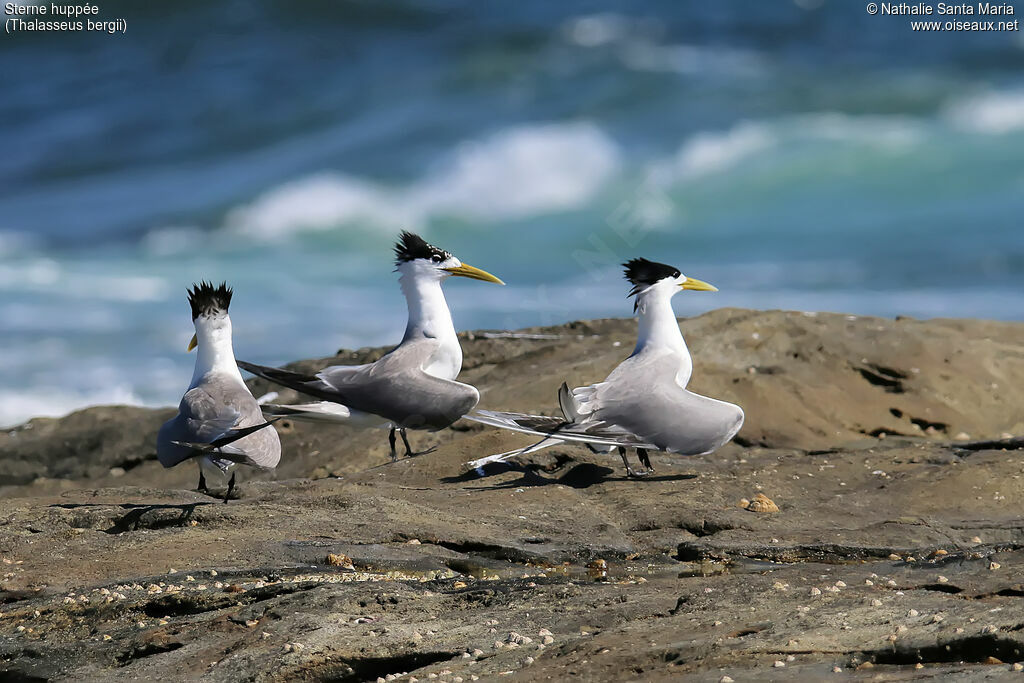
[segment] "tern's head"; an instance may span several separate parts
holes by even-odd
[[[204,341],[214,341],[225,336],[230,338],[231,332],[231,325],[228,312],[233,292],[223,281],[218,287],[209,282],[204,281],[193,285],[192,289],[187,290],[196,332],[189,344],[188,351],[194,350],[200,339]]]
[[[683,290],[706,291],[717,291],[717,288],[710,284],[684,275],[675,267],[641,258],[635,258],[623,264],[625,277],[633,286],[628,295],[637,297],[634,303],[634,313],[637,310],[641,297],[652,294],[670,297]]]
[[[440,281],[450,276],[460,276],[493,283],[504,284],[499,278],[487,272],[464,263],[450,253],[428,243],[419,236],[403,230],[394,248],[396,259],[396,268],[404,276],[408,275],[414,278]]]

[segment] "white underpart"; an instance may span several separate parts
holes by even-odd
[[[241,387],[246,387],[236,364],[232,343],[232,328],[230,318],[226,313],[209,316],[202,315],[194,320],[197,343],[196,351],[197,355],[193,377],[188,389],[196,388],[209,375],[219,375],[236,380]],[[213,475],[221,474],[225,471],[214,465],[210,456],[203,456],[200,460],[200,466],[204,472]],[[232,462],[228,469],[234,466]]]
[[[196,361],[194,372],[189,389],[196,387],[207,375],[215,374],[236,380],[244,388],[244,382],[236,363],[232,343],[232,328],[229,316],[225,313],[220,315],[197,317],[194,322],[197,340]]]
[[[413,339],[424,338],[436,339],[441,345],[423,369],[427,374],[443,379],[454,380],[461,370],[463,356],[448,306],[441,287],[443,280],[450,275],[441,267],[456,267],[462,265],[458,259],[452,257],[439,265],[423,259],[402,263],[397,267],[401,275],[399,282],[401,289],[407,300],[408,320],[403,342]]]
[[[671,298],[682,290],[680,284],[686,281],[686,276],[680,274],[679,278],[665,278],[637,295],[637,308],[639,321],[638,330],[638,341],[631,356],[635,356],[648,352],[657,352],[670,351],[679,358],[680,366],[676,376],[676,381],[682,389],[686,387],[692,374],[692,360],[680,330],[679,325],[671,305]]]

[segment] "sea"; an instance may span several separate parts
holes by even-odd
[[[909,17],[868,15],[863,3],[828,0],[606,1],[288,0],[153,3],[95,0],[102,19],[125,19],[125,32],[24,32],[0,35],[0,426],[98,404],[175,405],[189,381],[194,357],[184,351],[192,330],[185,288],[202,279],[230,283],[236,355],[271,365],[399,340],[406,317],[390,250],[400,230],[410,230],[508,282],[506,287],[454,277],[445,287],[458,329],[510,329],[632,313],[619,263],[642,255],[719,286],[718,293],[684,292],[674,300],[680,316],[728,306],[890,316],[1024,319],[1024,35],[1019,32],[914,32]]]

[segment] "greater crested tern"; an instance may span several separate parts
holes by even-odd
[[[226,474],[238,463],[261,469],[274,469],[280,460],[281,444],[277,433],[264,418],[259,405],[246,386],[236,365],[232,345],[232,329],[228,310],[233,292],[224,282],[218,287],[203,281],[188,291],[195,332],[186,350],[198,349],[192,380],[179,405],[178,414],[162,426],[157,437],[158,461],[167,469],[189,459],[198,458],[200,471],[198,490],[208,494],[203,467]],[[226,503],[234,488],[236,474],[232,470],[225,499]]]
[[[605,381],[571,390],[563,382],[558,395],[562,418],[518,413],[481,410],[465,417],[489,425],[544,437],[532,446],[490,456],[468,463],[473,468],[567,442],[580,443],[592,447],[617,448],[629,476],[634,477],[654,472],[647,452],[651,450],[669,451],[685,455],[700,455],[712,452],[731,440],[743,424],[744,412],[739,406],[697,394],[686,389],[692,373],[693,364],[671,305],[672,296],[683,290],[718,291],[713,285],[686,276],[672,266],[637,258],[624,263],[626,278],[633,286],[628,295],[635,297],[634,310],[639,319],[638,341],[632,354],[614,369]],[[632,470],[626,457],[626,448],[634,448],[645,471]]]
[[[397,460],[395,431],[401,435],[408,456],[422,455],[435,449],[415,453],[408,442],[407,429],[439,430],[448,426],[470,411],[479,401],[479,393],[472,385],[454,381],[461,370],[463,355],[442,289],[443,281],[453,275],[500,284],[505,284],[494,275],[464,263],[450,253],[428,243],[416,234],[403,231],[394,249],[400,286],[408,304],[408,323],[401,343],[374,363],[351,366],[330,366],[314,374],[305,374],[238,361],[238,365],[249,372],[321,400],[316,403],[289,405],[263,404],[264,414],[316,421],[344,423],[362,427],[389,426],[390,459]]]

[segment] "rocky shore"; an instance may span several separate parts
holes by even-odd
[[[627,480],[617,458],[573,447],[553,448],[478,478],[464,462],[529,443],[528,438],[462,421],[447,431],[411,434],[414,447],[438,445],[436,453],[389,464],[386,432],[280,422],[284,456],[277,473],[242,476],[239,497],[227,504],[194,492],[196,468],[162,469],[154,459],[155,431],[174,409],[94,407],[60,419],[38,419],[0,434],[0,681],[97,680],[514,680],[770,680],[975,678],[1024,676],[1024,330],[1024,325],[971,320],[918,320],[724,309],[680,322],[696,363],[692,389],[742,405],[748,418],[736,440],[711,456],[688,458],[654,453],[655,477]],[[465,333],[463,379],[480,388],[482,408],[555,412],[557,386],[596,382],[629,353],[635,340],[635,320],[585,321],[508,333]],[[292,366],[303,369],[373,360],[386,349],[365,349]],[[253,380],[256,396],[271,387]]]

